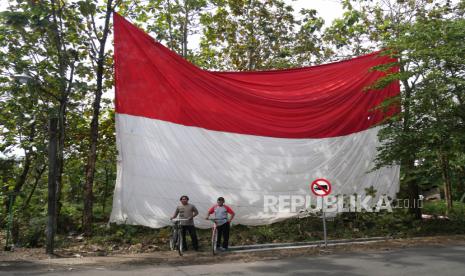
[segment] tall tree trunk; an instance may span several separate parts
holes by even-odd
[[[56,179],[56,190],[55,188],[56,194],[56,214],[57,212],[56,218],[59,219],[60,215],[62,203],[61,204],[62,182],[62,177],[64,169],[64,158],[65,136],[66,114],[67,95],[63,95],[63,97],[60,101],[58,116],[58,126],[57,137],[58,135],[57,141],[58,145],[57,146],[57,159],[56,164],[57,168]]]
[[[54,254],[54,239],[56,231],[56,180],[57,168],[56,164],[57,160],[57,118],[51,118],[49,125],[49,144],[48,155],[49,163],[48,186],[48,219],[46,233],[46,254]]]
[[[421,219],[422,215],[419,203],[419,187],[413,176],[411,176],[411,172],[415,169],[414,166],[414,162],[413,158],[408,160],[403,160],[401,163],[401,168],[405,176],[405,183],[407,187],[408,196],[409,204],[408,208],[410,213],[417,219]]]
[[[91,235],[92,231],[93,209],[93,186],[95,171],[97,156],[97,148],[99,132],[99,119],[101,98],[103,91],[103,82],[105,54],[105,48],[107,39],[109,32],[109,26],[110,18],[114,9],[112,5],[112,0],[108,0],[107,5],[104,29],[100,40],[96,74],[97,78],[97,85],[95,93],[95,98],[93,104],[93,115],[90,128],[90,139],[91,143],[86,168],[86,181],[84,185],[84,199],[83,222],[83,230],[85,235]]]
[[[174,50],[174,42],[172,28],[172,20],[171,5],[171,1],[169,0],[167,0],[167,12],[166,14],[168,26],[169,38],[168,47],[172,50]]]
[[[57,211],[57,219],[60,215],[62,205],[61,201],[62,189],[63,184],[62,181],[62,177],[64,170],[64,154],[66,134],[65,130],[66,128],[66,123],[67,105],[69,100],[69,96],[71,92],[74,74],[75,66],[75,61],[69,64],[70,70],[69,79],[66,75],[66,70],[63,72],[64,76],[61,82],[60,86],[62,90],[58,114],[58,130],[57,134],[58,136],[57,159],[56,165],[57,167],[57,172],[56,176],[57,180],[56,194],[57,204],[56,213]]]
[[[187,56],[187,45],[188,31],[189,13],[188,0],[184,0],[184,19],[182,27],[182,36],[183,34],[182,43],[182,55],[185,59]]]
[[[254,18],[250,13],[249,9],[246,10],[248,31],[247,38],[248,49],[247,50],[248,62],[245,68],[249,71],[256,69],[257,59],[256,61],[256,56],[258,56],[256,53],[257,49],[256,46],[258,45],[253,45],[253,41],[255,38],[255,34],[254,30],[255,26]]]
[[[57,52],[58,62],[59,84],[59,104],[56,111],[57,120],[57,141],[56,160],[53,164],[57,168],[49,167],[49,171],[54,171],[56,187],[54,188],[56,201],[56,205],[54,211],[57,213],[54,219],[58,219],[61,207],[60,198],[61,200],[62,181],[62,177],[64,166],[64,153],[65,135],[66,111],[68,100],[68,95],[71,89],[71,85],[73,81],[74,69],[74,63],[72,63],[70,77],[67,79],[67,68],[71,65],[69,54],[64,43],[63,36],[63,22],[62,20],[63,16],[62,12],[64,7],[62,6],[63,2],[54,0],[51,0],[51,4],[52,22],[50,31],[54,46]],[[58,221],[55,220],[55,228]]]

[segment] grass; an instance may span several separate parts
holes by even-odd
[[[433,201],[425,202],[425,203],[422,210],[424,214],[438,215],[446,215],[447,213],[447,206],[445,201],[441,200],[442,201]],[[448,215],[455,218],[455,216],[458,220],[460,217],[465,217],[465,203],[454,201],[453,204],[452,210]]]
[[[376,213],[346,213],[327,219],[328,239],[346,239],[383,236],[402,237],[425,236],[455,234],[465,234],[465,217],[462,212],[465,208],[462,204],[456,203],[454,211],[450,215],[450,220],[434,219],[417,221],[404,209],[396,209],[391,213],[386,212]],[[293,242],[323,240],[322,220],[318,217],[307,217],[302,219],[295,218],[268,225],[256,226],[232,225],[230,240],[232,245],[258,244],[277,242]],[[103,232],[97,233],[90,241],[98,243],[153,243],[161,248],[165,248],[169,237],[169,228],[155,229],[138,226],[114,225],[109,228],[102,228]],[[424,205],[423,211],[428,214],[441,215],[445,213],[445,206],[443,202],[432,202]],[[201,245],[209,246],[210,229],[199,229],[198,234]]]
[[[454,208],[449,214],[447,219],[440,219],[416,220],[404,209],[396,209],[391,213],[387,212],[373,213],[344,213],[332,218],[328,218],[327,224],[328,234],[328,239],[346,239],[383,236],[402,237],[427,236],[457,234],[465,234],[465,204],[454,201]],[[95,223],[93,236],[78,242],[75,237],[71,238],[66,234],[57,235],[57,246],[63,248],[79,245],[103,247],[106,251],[110,248],[127,248],[134,245],[157,247],[157,251],[167,249],[170,232],[170,228],[152,229],[148,227],[127,225],[108,225],[104,223]],[[230,239],[232,245],[241,245],[280,242],[293,242],[323,240],[323,232],[321,218],[313,216],[304,218],[295,218],[268,225],[256,226],[232,225]],[[446,207],[444,201],[426,202],[423,207],[423,213],[437,216],[446,214]],[[210,229],[198,229],[198,235],[201,246],[209,247]],[[40,247],[44,245],[44,236],[40,235],[39,241],[33,245]],[[23,241],[23,246],[28,246],[27,241]],[[26,230],[21,233],[28,233]]]

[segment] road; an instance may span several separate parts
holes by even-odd
[[[107,266],[94,265],[90,266],[56,267],[25,262],[19,263],[0,263],[0,275],[84,275],[88,276],[99,275],[109,275],[113,276],[124,275],[245,275],[341,275],[349,276],[354,275],[423,275],[465,275],[465,245],[448,245],[446,246],[433,246],[415,247],[385,251],[348,253],[290,258],[276,260],[247,262],[233,262],[202,265],[174,265],[122,264]]]

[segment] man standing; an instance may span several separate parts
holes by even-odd
[[[193,205],[188,203],[190,197],[183,195],[180,199],[181,205],[177,206],[174,214],[170,219],[175,219],[179,215],[179,219],[186,219],[179,221],[182,227],[183,247],[187,251],[186,231],[188,231],[192,241],[192,245],[195,251],[198,251],[198,242],[193,218],[199,214],[197,208]]]
[[[217,200],[217,204],[211,207],[208,211],[206,218],[208,220],[211,214],[214,214],[215,222],[217,225],[218,235],[217,244],[217,248],[222,251],[228,249],[229,237],[230,223],[235,215],[234,211],[228,206],[224,204],[225,201],[223,197],[219,197]],[[220,248],[222,236],[223,240],[222,246]],[[228,218],[228,214],[231,214],[230,218]]]

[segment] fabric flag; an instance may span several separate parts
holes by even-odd
[[[383,89],[371,90],[366,88],[387,73],[371,70],[374,66],[395,62],[392,58],[375,53],[335,63],[304,68],[251,72],[213,72],[200,69],[168,49],[119,15],[114,13],[114,45],[116,92],[116,134],[118,150],[117,176],[110,222],[142,225],[159,228],[170,224],[169,218],[173,213],[181,195],[188,195],[191,203],[197,206],[201,214],[196,220],[196,225],[205,228],[211,224],[202,218],[220,195],[236,213],[235,223],[250,225],[267,224],[294,216],[294,211],[266,212],[264,197],[282,197],[284,207],[292,196],[315,198],[309,188],[310,183],[317,178],[326,178],[332,183],[332,195],[364,195],[366,188],[373,187],[379,195],[387,195],[394,198],[399,186],[399,166],[392,166],[370,172],[377,152],[379,123],[397,109],[383,110],[375,108],[385,99],[399,94],[399,84],[395,81]]]

